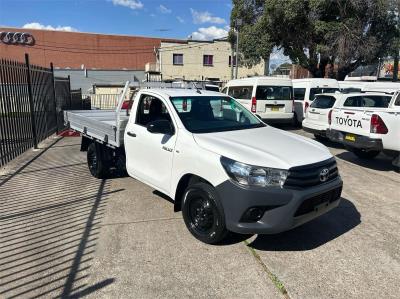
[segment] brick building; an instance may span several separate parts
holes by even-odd
[[[85,91],[95,83],[119,84],[127,80],[143,80],[145,76],[145,65],[156,63],[155,49],[160,47],[162,41],[175,41],[170,39],[153,38],[137,36],[117,35],[100,34],[43,30],[0,27],[0,58],[23,61],[25,52],[29,54],[31,63],[46,67],[53,63],[57,74],[71,76],[72,88],[81,88]],[[19,42],[8,39],[14,35],[7,35],[8,32],[15,33],[29,33],[33,38],[33,45],[25,45],[22,38]]]

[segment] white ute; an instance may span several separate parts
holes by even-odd
[[[368,159],[373,158],[382,152],[394,158],[393,163],[398,169],[400,165],[399,157],[400,153],[400,92],[396,92],[394,95],[386,93],[372,92],[354,93],[343,96],[337,106],[332,109],[330,120],[331,121],[330,128],[327,132],[328,137],[333,141],[344,144],[348,149],[360,158]]]
[[[233,98],[218,92],[182,89],[142,89],[136,94],[129,117],[126,111],[121,111],[123,96],[116,111],[65,111],[65,119],[71,128],[82,133],[82,150],[87,150],[88,165],[92,175],[99,178],[107,177],[110,171],[126,168],[128,174],[170,197],[174,202],[175,211],[181,210],[187,229],[198,239],[207,243],[220,242],[228,232],[268,234],[286,231],[313,219],[338,206],[340,200],[342,185],[335,160],[326,147],[310,139],[276,129],[265,124]]]

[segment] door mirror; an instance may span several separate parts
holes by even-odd
[[[174,133],[174,131],[170,122],[170,121],[163,119],[161,120],[156,120],[148,123],[146,127],[148,132],[157,134],[156,133],[168,135],[173,135]]]

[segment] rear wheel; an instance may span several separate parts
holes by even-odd
[[[317,134],[314,134],[315,139],[318,141],[325,142],[323,141],[328,141],[328,138],[325,136]]]
[[[100,179],[107,177],[109,170],[109,166],[108,168],[107,163],[103,157],[103,154],[101,150],[101,146],[96,144],[97,143],[92,142],[89,146],[87,152],[87,161],[89,170],[92,175],[93,176]]]
[[[372,150],[368,151],[364,149],[352,148],[348,149],[358,157],[362,159],[372,159],[379,155],[380,151]]]
[[[184,193],[182,201],[182,212],[183,218],[188,229],[193,236],[204,243],[213,244],[221,242],[226,236],[228,232],[226,228],[223,209],[219,201],[214,188],[210,185],[205,183],[200,182],[188,186]]]

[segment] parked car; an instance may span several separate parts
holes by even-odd
[[[295,120],[297,124],[301,124],[304,118],[309,107],[317,94],[328,93],[333,93],[339,90],[339,85],[336,79],[312,78],[308,78],[306,79],[296,79],[292,80],[293,84],[294,94],[294,105]]]
[[[122,98],[116,111],[65,111],[65,119],[71,128],[82,133],[82,149],[87,151],[88,166],[92,175],[103,179],[111,169],[125,164],[128,174],[170,197],[174,203],[175,211],[181,210],[187,229],[198,239],[206,243],[215,243],[221,241],[229,231],[246,234],[266,234],[277,233],[291,229],[315,218],[338,206],[342,189],[342,181],[339,175],[335,160],[327,148],[315,141],[268,126],[241,104],[226,94],[208,91],[177,89],[142,89],[136,95],[130,115],[126,116],[126,111],[121,112]]]
[[[293,121],[293,91],[291,79],[271,77],[252,77],[250,78],[232,80],[228,82],[222,91],[223,92],[236,99],[244,106],[264,120],[268,121],[285,122],[289,123]]]
[[[386,93],[368,92],[366,93],[354,93],[343,96],[337,106],[333,108],[330,118],[331,123],[326,135],[333,141],[342,143],[352,152],[360,158],[369,159],[376,157],[381,151],[393,157],[393,165],[400,167],[399,157],[400,153],[400,97],[398,91],[393,95]]]
[[[323,140],[327,138],[326,135],[326,130],[329,129],[329,117],[331,110],[343,95],[341,94],[336,93],[332,94],[325,94],[317,95],[314,100],[311,104],[305,115],[305,118],[302,123],[303,130],[310,133],[314,134],[315,138],[319,140]]]

